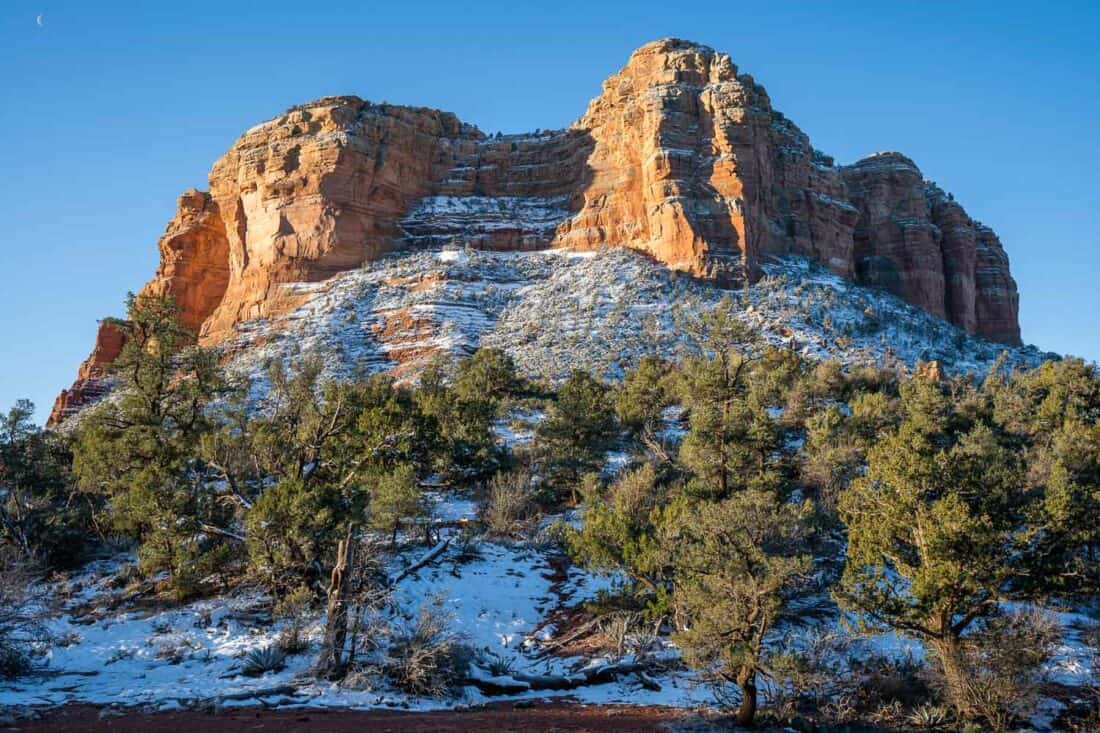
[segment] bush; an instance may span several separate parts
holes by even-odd
[[[374,529],[391,534],[391,543],[396,544],[398,531],[403,520],[422,516],[425,512],[422,494],[416,479],[414,467],[410,464],[401,464],[392,470],[376,477],[370,492],[370,524]]]
[[[529,474],[521,470],[516,470],[497,474],[488,482],[487,496],[481,507],[481,518],[491,533],[502,536],[516,536],[529,526],[532,519],[536,516],[538,508],[536,504]]]
[[[442,598],[434,598],[423,604],[414,622],[392,634],[382,671],[395,687],[414,696],[441,697],[451,695],[467,676],[473,653],[462,637],[450,629],[451,617],[442,609]]]
[[[0,679],[11,679],[29,671],[30,665],[30,658],[25,648],[7,636],[0,636]]]
[[[0,678],[14,677],[27,671],[31,665],[30,649],[35,645],[50,641],[51,637],[46,622],[50,611],[48,598],[43,585],[37,582],[39,578],[38,568],[14,548],[0,546]]]
[[[304,628],[307,615],[314,601],[314,594],[303,585],[282,598],[276,603],[273,616],[277,619],[287,620],[287,624],[281,631],[276,644],[279,649],[287,654],[295,654],[307,651],[310,642],[304,633]]]
[[[1031,610],[1001,614],[985,620],[980,628],[963,640],[962,657],[966,674],[957,690],[948,677],[940,676],[933,681],[952,699],[961,701],[966,717],[982,721],[990,730],[998,732],[1009,730],[1014,722],[1025,719],[1034,712],[1040,699],[1041,686],[1044,680],[1043,667],[1053,654],[1055,645],[1061,639],[1061,629],[1054,617],[1041,611]]]

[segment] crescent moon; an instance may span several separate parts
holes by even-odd
[[[43,14],[39,14],[36,19],[37,26],[41,28],[42,27],[44,27],[44,16]]]

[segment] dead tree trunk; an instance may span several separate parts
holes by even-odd
[[[332,571],[330,583],[327,593],[327,621],[322,649],[316,668],[316,676],[328,679],[341,679],[345,672],[345,661],[343,657],[348,628],[349,589],[354,561],[352,534],[350,529],[347,538],[339,542],[336,563]]]

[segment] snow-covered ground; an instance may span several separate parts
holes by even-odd
[[[285,286],[306,302],[282,317],[244,323],[227,346],[232,370],[253,380],[258,392],[264,392],[264,365],[275,358],[293,361],[298,355],[313,352],[323,356],[328,376],[338,378],[395,368],[400,376],[411,376],[435,354],[466,355],[483,345],[506,350],[526,375],[558,382],[576,368],[589,369],[603,378],[617,379],[644,354],[657,353],[674,359],[686,349],[683,321],[715,307],[723,298],[732,298],[740,318],[756,327],[768,342],[796,349],[810,358],[835,358],[849,364],[872,363],[910,367],[919,360],[938,360],[950,373],[984,372],[1007,347],[970,336],[949,324],[882,291],[859,287],[803,258],[785,258],[765,266],[766,276],[748,289],[748,306],[741,291],[726,291],[681,275],[635,252],[619,248],[585,253],[560,250],[500,253],[450,247],[397,253],[321,282]],[[1047,356],[1034,347],[1007,349],[1010,363],[1035,364]],[[447,202],[435,202],[442,212],[451,211]]]
[[[312,645],[305,653],[288,656],[285,669],[254,678],[242,674],[244,654],[274,644],[286,622],[271,621],[271,600],[257,589],[242,588],[228,595],[179,605],[119,603],[124,591],[112,586],[112,578],[131,556],[92,563],[63,584],[68,596],[62,611],[50,622],[56,641],[46,650],[42,672],[0,685],[0,706],[46,706],[74,702],[167,709],[202,704],[336,707],[434,709],[482,703],[491,700],[471,685],[452,698],[414,698],[380,682],[372,689],[350,689],[312,679],[309,673],[321,638],[323,618],[315,617],[305,626]],[[569,675],[598,665],[633,660],[598,656],[591,658],[540,654],[540,644],[554,639],[559,632],[550,620],[553,611],[572,607],[615,585],[618,578],[592,575],[576,567],[565,568],[538,543],[480,541],[472,554],[461,550],[457,541],[437,560],[400,581],[382,614],[392,622],[412,619],[422,604],[438,601],[451,626],[481,656],[471,675],[491,679],[489,659],[516,673],[531,675]],[[607,684],[580,687],[566,692],[528,691],[509,695],[509,699],[566,695],[581,702],[647,704],[692,707],[712,701],[712,691],[688,671],[673,665],[670,670],[653,676],[660,690],[629,674]],[[825,618],[802,630],[776,632],[770,643],[777,648],[800,648],[815,634],[839,636],[839,647],[859,657],[922,658],[923,650],[917,641],[892,634],[858,634],[836,618]],[[1062,612],[1058,618],[1068,631],[1047,669],[1053,680],[1072,687],[1100,681],[1091,650],[1081,641],[1079,629],[1090,623],[1086,616]],[[477,503],[466,497],[437,492],[430,495],[436,519],[452,521],[476,517]],[[425,547],[411,546],[391,561],[391,572],[408,566],[425,554]],[[665,640],[651,653],[674,662],[678,652]],[[457,540],[459,529],[441,531]]]
[[[766,276],[746,291],[724,291],[676,273],[636,253],[621,249],[581,253],[564,250],[498,253],[447,247],[395,254],[324,282],[286,286],[304,302],[282,317],[243,323],[228,347],[230,369],[251,382],[255,397],[266,392],[265,365],[276,358],[292,363],[305,352],[321,355],[328,378],[347,378],[402,365],[398,373],[407,377],[435,354],[466,355],[482,345],[505,349],[528,376],[555,381],[582,367],[613,380],[648,353],[676,358],[686,350],[682,322],[732,297],[740,318],[760,329],[764,339],[814,357],[909,367],[919,360],[938,360],[950,372],[985,371],[1006,348],[974,337],[883,292],[857,287],[805,259],[787,258],[765,266]],[[256,704],[249,692],[266,692],[265,702],[279,705],[441,707],[482,702],[487,698],[470,686],[456,699],[413,699],[393,689],[349,690],[308,678],[320,636],[320,618],[309,629],[314,644],[307,653],[288,657],[286,669],[255,678],[242,675],[242,656],[276,641],[282,624],[270,620],[270,600],[255,589],[167,608],[113,603],[119,593],[109,582],[123,559],[90,565],[67,583],[74,592],[51,625],[58,641],[47,650],[45,673],[0,686],[0,706],[55,704],[71,701],[164,707],[221,699],[227,704]],[[609,660],[540,655],[533,639],[550,640],[557,631],[548,621],[551,612],[589,599],[618,580],[560,567],[539,544],[481,541],[473,557],[459,553],[457,541],[440,559],[399,582],[389,614],[392,620],[411,617],[422,603],[437,597],[466,641],[519,673],[564,674]],[[574,689],[566,694],[581,701],[692,706],[710,700],[710,691],[685,670],[661,674],[657,691],[627,675],[614,683]],[[488,207],[500,213],[499,227],[521,219],[532,233],[557,214],[554,201],[478,202],[474,212],[442,198],[425,203],[406,224],[415,231],[418,219],[453,222],[456,228]],[[1100,678],[1079,635],[1080,618],[1065,616],[1069,631],[1049,670],[1059,682],[1076,685]],[[512,448],[530,441],[542,413],[517,411],[493,425],[499,442]],[[478,504],[469,497],[433,492],[434,516],[449,527],[477,516]],[[895,635],[853,638],[869,652],[898,657],[921,654],[920,645]],[[676,443],[685,433],[681,408],[666,409],[660,438]],[[1035,364],[1046,356],[1032,346],[1007,350],[1010,363]],[[412,547],[394,560],[395,569],[413,562],[425,549]],[[628,463],[627,454],[608,455],[611,471]],[[519,697],[547,697],[546,691],[521,693]],[[293,683],[296,691],[273,690]],[[666,643],[661,653],[676,655]]]
[[[57,588],[71,591],[62,611],[49,623],[56,640],[40,660],[40,671],[0,686],[0,706],[47,706],[75,702],[168,709],[199,704],[361,707],[443,708],[489,701],[472,685],[451,698],[414,698],[384,685],[370,690],[348,689],[309,677],[322,633],[323,618],[317,617],[305,627],[312,644],[305,653],[287,656],[285,669],[254,678],[242,674],[243,657],[250,651],[274,645],[286,622],[272,622],[270,597],[255,589],[174,606],[170,602],[149,607],[119,603],[123,591],[112,587],[112,578],[133,557],[127,555],[91,564]],[[383,614],[396,623],[413,618],[421,605],[437,599],[453,630],[478,653],[517,672],[532,674],[568,674],[609,660],[541,656],[536,640],[549,641],[556,631],[546,620],[551,611],[580,602],[609,587],[613,579],[593,576],[572,568],[562,577],[545,552],[528,543],[506,544],[480,541],[472,559],[453,549],[437,561],[400,581]],[[689,675],[681,674],[662,679],[661,691],[651,690],[632,679],[571,691],[570,696],[578,701],[678,705],[695,705],[711,698]],[[435,496],[437,518],[471,518],[477,507],[465,498],[445,499]],[[415,561],[425,550],[413,547],[393,560],[394,571]],[[531,691],[510,697],[545,697],[552,693]],[[484,662],[472,674],[490,677]]]

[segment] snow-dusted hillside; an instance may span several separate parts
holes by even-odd
[[[390,368],[409,376],[437,353],[464,355],[483,345],[501,348],[510,353],[528,376],[559,381],[575,368],[587,368],[608,379],[616,379],[642,355],[653,352],[674,358],[684,350],[682,319],[715,307],[724,297],[732,297],[741,316],[772,343],[793,348],[812,358],[837,358],[848,364],[873,363],[912,366],[917,360],[938,360],[949,372],[984,371],[1006,347],[979,339],[882,291],[857,286],[802,258],[787,258],[765,266],[767,276],[746,291],[725,291],[691,279],[623,248],[583,253],[562,250],[500,253],[454,248],[396,254],[321,283],[292,285],[287,290],[306,301],[283,318],[245,323],[228,346],[235,371],[261,379],[265,362],[277,357],[292,361],[299,353],[316,352],[324,356],[330,376],[339,377]],[[1034,364],[1046,356],[1033,347],[1009,349],[1010,362]]]
[[[855,286],[803,259],[786,259],[766,265],[766,277],[746,291],[724,291],[673,272],[639,254],[619,249],[584,254],[565,250],[500,253],[449,248],[397,254],[318,284],[300,284],[287,288],[302,304],[281,318],[245,323],[227,346],[230,368],[264,392],[264,366],[274,358],[293,362],[307,352],[321,355],[330,378],[388,369],[409,377],[437,354],[467,355],[480,345],[505,349],[529,376],[559,381],[575,368],[586,368],[612,380],[648,352],[675,357],[687,349],[682,321],[731,299],[738,313],[770,342],[812,357],[908,366],[919,360],[938,360],[949,372],[984,371],[1005,348],[978,339],[887,294]],[[46,674],[0,688],[0,707],[84,702],[169,708],[192,704],[241,705],[445,707],[486,702],[477,685],[467,685],[456,698],[420,699],[385,686],[353,690],[314,679],[308,672],[319,645],[322,618],[311,618],[309,651],[288,658],[285,668],[254,678],[243,674],[244,655],[274,643],[282,622],[272,620],[270,597],[244,587],[230,595],[181,605],[144,606],[124,599],[113,577],[127,557],[91,566],[57,588],[72,595],[50,623],[58,641],[46,651]],[[628,648],[622,656],[540,653],[540,645],[558,639],[557,616],[620,580],[561,565],[559,556],[536,541],[509,543],[482,537],[474,553],[460,549],[462,526],[477,515],[478,505],[467,497],[444,490],[431,494],[440,535],[453,542],[439,558],[401,581],[384,613],[393,624],[411,617],[425,600],[437,597],[455,628],[480,654],[471,674],[479,679],[497,678],[494,666],[522,675],[576,675],[641,654]],[[580,701],[696,705],[709,701],[711,692],[678,663],[678,653],[665,638],[638,639],[649,659],[668,660],[651,676],[631,674],[564,693]],[[865,635],[846,629],[835,612],[804,632],[831,634],[857,658],[921,655],[919,643],[891,634]],[[1088,619],[1064,613],[1061,620],[1072,627],[1048,671],[1065,685],[1078,686],[1097,677],[1087,652],[1077,637]],[[541,411],[511,413],[496,424],[497,439],[508,447],[526,443]],[[414,564],[426,550],[410,540],[390,562],[392,572]],[[682,409],[672,407],[661,435],[673,444],[683,437]],[[1011,362],[1032,365],[1046,356],[1031,346],[1008,350]],[[610,475],[635,457],[613,451],[604,469]],[[543,697],[547,691],[520,690],[511,697]],[[775,635],[770,645],[802,643]]]

